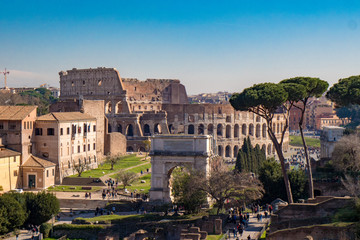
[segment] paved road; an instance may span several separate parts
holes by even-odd
[[[250,235],[251,239],[258,239],[264,226],[270,221],[270,218],[265,218],[260,222],[259,223],[256,217],[256,214],[250,214],[250,220],[247,228],[246,228],[241,237],[238,232],[235,238],[232,230],[235,226],[235,224],[227,224],[225,228],[225,230],[229,230],[230,234],[227,234],[226,239],[233,240],[239,239],[240,240],[247,240],[249,235]]]

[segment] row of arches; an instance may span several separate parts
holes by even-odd
[[[113,107],[113,103],[110,101],[105,104],[105,112],[106,114],[115,113],[115,114],[122,113],[123,109],[122,108],[122,103],[123,105],[122,101],[118,101],[115,105],[115,107]]]
[[[217,148],[217,154],[220,156],[227,158],[236,158],[239,151],[239,147],[240,146],[236,145],[232,147],[230,145],[226,145],[225,147],[222,145],[218,145]],[[263,144],[261,148],[264,149],[266,154],[269,155],[274,151],[274,150],[271,144],[269,143],[266,147],[266,144]]]
[[[118,132],[123,134],[127,136],[134,136],[134,128],[133,124],[127,124],[124,130],[121,124],[116,124],[115,128],[114,130],[111,124],[108,124],[108,131],[109,133],[114,132]],[[160,124],[159,123],[155,123],[153,127],[153,131],[152,130],[149,124],[144,124],[143,129],[143,135],[146,136],[150,136],[152,135],[152,131],[155,134],[162,134],[163,132]]]
[[[247,135],[254,136],[258,138],[263,137],[261,138],[266,138],[267,136],[267,126],[265,123],[261,125],[262,124],[256,124],[256,128],[252,123],[247,126],[246,124],[242,124],[241,127],[241,133],[239,124],[235,124],[233,128],[229,124],[225,126],[225,132],[223,124],[218,124],[216,127],[216,135],[219,136],[227,138],[232,138],[232,137],[236,138],[240,137],[240,134],[247,136]],[[207,127],[205,127],[204,124],[199,124],[197,127],[197,131],[196,132],[195,126],[196,125],[191,124],[189,125],[188,126],[187,133],[190,134],[195,134],[195,131],[198,135],[202,135],[205,134],[205,129],[207,130],[207,134],[212,135],[214,134],[214,125],[209,123]]]

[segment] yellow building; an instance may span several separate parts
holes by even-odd
[[[5,147],[0,147],[0,185],[2,189],[0,187],[0,192],[5,192],[21,187],[21,180],[19,170],[20,162],[21,158],[21,154],[18,152],[4,148]]]

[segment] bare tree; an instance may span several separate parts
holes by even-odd
[[[194,181],[194,185],[201,190],[208,194],[215,201],[217,208],[218,206],[217,215],[219,212],[224,206],[225,201],[233,198],[256,199],[260,198],[262,196],[263,190],[261,183],[249,173],[240,173],[229,169],[224,162],[222,158],[217,157],[212,160],[210,173],[207,177],[200,173],[197,173]]]
[[[138,177],[136,173],[130,171],[120,170],[117,175],[116,178],[117,180],[123,184],[123,187],[125,190],[126,186],[130,186],[131,183],[135,181]]]
[[[360,148],[359,144],[360,142],[360,138],[355,134],[342,137],[335,146],[334,150],[332,154],[332,162],[335,169],[339,171],[344,173],[344,177],[341,181],[346,189],[349,191],[352,196],[360,196],[360,183],[359,179],[360,163]]]
[[[72,164],[73,171],[77,172],[79,178],[80,176],[81,178],[81,174],[85,171],[88,170],[88,166],[84,161],[83,163],[80,159],[77,165],[76,165],[74,160],[73,162],[73,166]]]

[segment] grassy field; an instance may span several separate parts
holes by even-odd
[[[84,190],[83,191],[82,186],[69,186],[60,185],[56,186],[52,186],[47,189],[47,190],[51,192],[51,191],[58,192],[93,192],[101,190],[101,187],[96,186],[91,188],[93,189],[91,190]]]
[[[142,176],[133,183],[132,182],[132,186],[127,186],[127,188],[130,192],[131,191],[137,190],[137,192],[144,193],[149,193],[150,187],[151,189],[150,182],[151,178],[151,174],[147,174],[143,176]],[[145,183],[141,183],[141,180],[145,180],[147,182]],[[121,189],[124,187],[121,185],[117,188]],[[142,189],[145,191],[140,191]]]
[[[107,174],[118,171],[118,170],[131,167],[136,166],[140,164],[148,162],[150,165],[149,160],[143,160],[144,157],[137,157],[134,155],[126,155],[128,156],[121,157],[121,158],[114,166],[114,170],[109,170],[111,169],[111,165],[109,163],[105,163],[101,165],[96,169],[89,170],[82,173],[81,177],[101,177]],[[78,175],[76,174],[71,176],[69,177],[77,177]]]
[[[222,238],[223,234],[219,235],[209,235],[207,236],[207,240],[218,240]]]
[[[307,137],[305,137],[305,140],[308,147],[313,147],[320,148],[320,139],[311,138]],[[293,146],[302,147],[302,141],[301,136],[297,136],[291,135],[290,138],[290,145]]]

